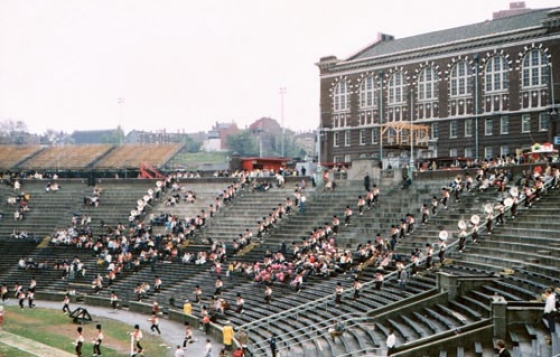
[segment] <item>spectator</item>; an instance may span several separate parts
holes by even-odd
[[[272,357],[277,357],[277,352],[278,350],[277,343],[276,339],[274,335],[272,335],[269,341],[269,345],[271,350],[271,353]]]
[[[330,329],[328,331],[331,337],[332,341],[335,341],[335,338],[343,335],[345,331],[345,328],[343,323],[337,320],[335,320],[332,328],[328,328]]]
[[[223,335],[223,342],[225,346],[227,351],[231,351],[232,349],[233,343],[234,331],[230,321],[226,321],[226,322],[222,329]]]
[[[394,349],[396,342],[396,336],[395,336],[393,328],[390,328],[389,331],[389,335],[388,335],[386,340],[387,352],[387,356],[391,356],[394,351]]]
[[[407,175],[405,173],[405,177],[404,175],[403,180],[402,189],[408,189],[412,183],[412,179]]]
[[[551,334],[556,334],[556,329],[555,316],[557,312],[556,305],[556,295],[551,288],[547,288],[544,293],[545,301],[544,313],[543,315],[548,324],[548,327]]]
[[[498,357],[511,357],[511,355],[507,349],[505,347],[505,342],[502,340],[500,339],[496,341],[496,347],[495,349]]]

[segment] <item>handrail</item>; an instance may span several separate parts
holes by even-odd
[[[293,315],[294,312],[299,311],[303,312],[316,307],[333,299],[335,294],[331,293],[321,299],[313,300],[293,308],[283,311],[271,316],[269,316],[246,323],[241,326],[247,330],[251,329],[251,325],[252,326],[258,325],[266,321],[276,321],[282,318],[287,315],[288,316]],[[362,290],[365,291],[370,287],[375,285],[375,281],[370,281],[362,284]],[[398,272],[394,271],[385,276],[384,279],[386,281],[391,281],[392,278],[396,277],[397,273]],[[349,296],[353,293],[354,289],[349,289],[344,291],[343,297]],[[450,246],[454,246],[458,244],[458,240],[450,245]],[[418,262],[419,264],[424,263],[426,259],[425,258]],[[413,265],[409,264],[404,267],[408,269]]]
[[[332,300],[335,294],[331,293],[323,298],[311,301],[290,309],[280,312],[276,314],[252,321],[247,323],[240,326],[248,330],[252,326],[257,325],[267,320],[276,321],[285,316],[288,316],[292,314],[297,310],[306,311],[310,309],[320,305],[326,302],[330,299]],[[362,289],[364,292],[368,288],[375,285],[375,281],[365,282],[367,283],[362,284]],[[350,296],[353,294],[354,289],[349,289],[344,291],[343,297]],[[384,277],[385,281],[396,275],[396,272],[392,272]],[[315,193],[317,194],[317,190]]]
[[[293,330],[287,333],[280,335],[275,335],[276,339],[280,340],[284,347],[278,348],[278,350],[290,349],[292,346],[289,342],[296,341],[301,344],[301,343],[314,340],[316,338],[312,337],[305,339],[298,339],[297,335],[286,338],[281,338],[283,337],[299,331],[308,330],[308,334],[318,334],[323,331],[327,331],[331,327],[326,327],[318,328],[314,326],[307,326],[296,330]],[[355,322],[353,321],[372,319],[369,317],[357,317],[341,321],[345,324],[349,322]],[[253,356],[259,356],[260,352],[266,350],[266,347],[260,346],[251,351]],[[266,340],[261,340],[253,344],[255,345],[259,345],[266,342]],[[333,319],[326,320],[323,322],[329,322],[333,320],[338,320],[341,318],[335,318]],[[350,326],[346,326],[347,329]]]
[[[308,302],[293,308],[283,311],[271,316],[252,321],[241,326],[248,331],[257,327],[266,322],[269,323],[279,320],[287,315],[292,315],[315,308],[323,304],[328,305],[329,301],[331,301],[336,294],[332,293],[320,299]],[[384,281],[390,281],[396,278],[398,271],[393,271],[384,277]],[[376,284],[374,280],[363,284],[362,287],[362,291],[367,291]],[[543,184],[543,193],[549,188],[554,179],[549,177]],[[447,246],[447,250],[453,249],[458,246],[459,238]],[[347,297],[353,294],[354,289],[348,289],[343,292],[343,297]],[[487,218],[480,226],[479,232],[484,231],[487,222]],[[525,200],[525,196],[521,196],[518,204],[522,204]],[[425,257],[418,262],[418,265],[422,264],[426,261]],[[311,326],[301,328],[292,332],[311,328]],[[412,267],[412,263],[405,266],[405,269],[409,269]],[[253,344],[258,345],[265,341],[261,340]],[[472,232],[470,232],[466,237],[472,237]],[[498,214],[492,216],[494,220],[498,215]],[[511,209],[511,207],[506,207],[507,211]],[[290,337],[288,341],[295,338]],[[321,330],[316,328],[315,331],[319,331]],[[327,320],[332,322],[333,319]],[[280,335],[285,337],[286,334]]]

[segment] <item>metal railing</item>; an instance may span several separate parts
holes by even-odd
[[[276,314],[253,321],[240,326],[244,328],[248,334],[252,331],[264,328],[269,329],[271,325],[275,322],[286,319],[294,319],[299,322],[301,314],[305,316],[308,311],[320,309],[328,310],[329,305],[335,305],[334,301],[335,293],[331,293],[320,299],[314,300]],[[300,331],[306,331],[318,333],[325,329],[312,326],[308,326],[280,335],[274,336],[280,339],[284,344],[284,339],[280,338],[290,335],[285,341],[289,342],[297,340],[300,343],[312,340],[312,338],[302,340],[297,338],[293,333]],[[362,292],[366,292],[374,290],[376,281],[371,281],[362,284]],[[446,252],[452,252],[458,248],[459,242],[458,238],[447,246]],[[394,271],[384,276],[384,282],[396,280],[398,271]],[[553,178],[549,178],[543,184],[542,195],[552,186]],[[343,298],[347,298],[353,295],[355,289],[349,289],[344,291]],[[264,351],[265,347],[258,347],[253,352],[255,356],[259,356]],[[253,346],[259,346],[266,343],[266,339],[253,342]],[[480,224],[479,233],[484,232],[487,219]],[[390,292],[387,292],[391,298],[401,299],[401,296]],[[527,197],[520,195],[518,205],[522,205]],[[330,322],[336,319],[344,318],[345,314],[325,321]],[[419,266],[426,262],[426,257],[417,262]],[[413,264],[411,263],[405,266],[405,269],[410,270]],[[472,231],[467,236],[467,238],[472,238]],[[492,216],[495,221],[499,213]],[[508,212],[511,208],[511,206],[504,211]],[[345,316],[352,316],[352,312]],[[371,348],[366,350],[376,350],[375,348]],[[281,349],[289,348],[287,345]]]

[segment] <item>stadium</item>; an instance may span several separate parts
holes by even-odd
[[[378,198],[356,206],[359,195],[368,198],[364,180],[350,168],[344,177],[337,168],[326,171],[323,179],[337,182],[335,188],[314,187],[310,176],[286,176],[282,187],[272,169],[233,172],[227,177],[183,177],[181,173],[169,173],[158,178],[57,178],[41,173],[58,162],[86,172],[95,161],[105,169],[124,167],[127,156],[106,165],[114,149],[102,156],[95,147],[79,150],[74,147],[30,151],[3,146],[0,151],[13,161],[4,160],[2,238],[3,267],[0,282],[8,287],[10,298],[18,281],[25,292],[29,281],[36,280],[34,299],[61,303],[68,292],[74,305],[111,308],[111,291],[119,297],[118,309],[149,315],[157,301],[163,318],[199,326],[205,307],[209,312],[208,334],[221,341],[223,325],[229,320],[238,332],[242,327],[249,338],[246,349],[255,356],[270,355],[270,337],[275,337],[279,355],[304,356],[386,356],[388,335],[393,331],[397,340],[391,356],[493,356],[496,339],[504,339],[517,355],[537,356],[555,349],[555,332],[551,338],[543,318],[543,291],[558,285],[556,227],[558,171],[546,161],[522,165],[503,165],[484,169],[490,174],[498,173],[492,184],[476,179],[480,169],[415,172],[414,183],[403,190],[400,171],[372,169],[370,184],[380,189]],[[168,147],[159,161],[152,157],[154,172],[173,156],[174,147]],[[344,322],[343,334],[331,336],[334,320]],[[183,313],[183,301],[194,301],[198,295],[202,303],[193,303],[190,314]],[[236,311],[238,296],[244,299],[243,313]],[[347,225],[343,223],[349,206],[354,211]],[[433,249],[431,262],[427,262],[427,242]],[[269,304],[265,300],[267,285],[273,290]],[[442,192],[452,193],[444,209]],[[423,204],[430,206],[430,217],[423,217]],[[148,145],[142,151],[153,156],[156,150]],[[440,203],[436,214],[431,210],[434,198]],[[230,307],[215,304],[223,298]],[[475,245],[471,237],[476,231],[478,239]],[[14,213],[20,209],[22,217],[16,219]],[[333,223],[335,215],[340,218],[340,224]],[[217,278],[224,282],[218,291]],[[143,155],[137,146],[134,154]]]
[[[557,136],[558,98],[554,93],[560,22],[558,8],[525,12],[500,20],[399,40],[386,36],[344,61],[328,56],[318,62],[321,73],[321,117],[317,171],[301,172],[278,158],[232,158],[218,170],[178,170],[184,144],[1,145],[0,276],[3,319],[0,334],[0,356],[74,356],[78,345],[89,349],[92,331],[101,323],[105,332],[104,356],[207,356],[207,348],[213,347],[212,355],[229,356],[240,350],[247,356],[342,357],[361,356],[484,357],[502,355],[504,346],[513,356],[560,357],[560,346],[556,328],[560,257],[558,206],[560,179],[557,151],[552,143]],[[503,87],[485,86],[483,72],[496,67]],[[433,95],[420,102],[414,92],[419,84],[433,84]],[[191,329],[197,340],[192,346],[182,331]],[[420,73],[428,67],[435,78],[428,83]],[[129,335],[137,323],[147,336]],[[81,342],[79,327],[86,329],[88,342]],[[480,62],[508,64],[485,67]],[[501,129],[493,132],[494,119]],[[413,166],[424,159],[430,164]]]

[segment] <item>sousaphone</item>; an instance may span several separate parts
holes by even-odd
[[[491,203],[488,203],[484,205],[484,212],[488,214],[493,213],[494,209],[494,208]]]
[[[448,238],[448,234],[449,235],[447,231],[445,230],[443,230],[439,232],[439,240],[444,241],[442,242],[446,242]]]
[[[470,219],[471,223],[474,225],[478,225],[480,221],[480,217],[477,215],[472,215]]]
[[[518,197],[519,195],[519,190],[516,186],[510,188],[509,193],[512,197]]]
[[[465,230],[467,228],[467,224],[465,220],[461,219],[458,223],[458,228],[461,230]]]

